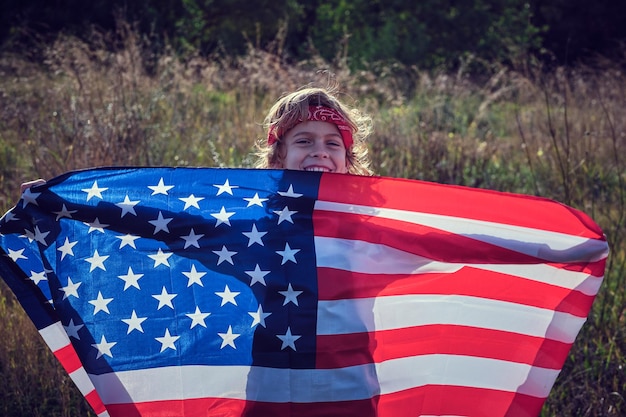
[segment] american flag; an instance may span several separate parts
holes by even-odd
[[[537,416],[590,309],[602,281],[608,248],[601,229],[582,212],[547,199],[409,180],[281,170],[186,168],[100,168],[68,173],[26,191],[16,206],[0,220],[1,246],[0,271],[45,340],[99,416]]]

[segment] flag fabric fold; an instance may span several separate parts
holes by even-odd
[[[279,170],[184,168],[100,168],[67,173],[26,191],[18,203],[0,219],[0,274],[98,416],[430,416],[537,416],[588,314],[603,279],[608,247],[601,229],[584,213],[548,199],[410,180]]]

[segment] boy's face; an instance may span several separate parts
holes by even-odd
[[[296,170],[344,173],[348,172],[347,166],[346,149],[341,134],[335,124],[319,121],[306,121],[295,126],[284,135],[283,139],[285,155],[282,168]]]

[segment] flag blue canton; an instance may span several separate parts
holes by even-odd
[[[179,365],[252,365],[281,368],[311,368],[315,366],[317,289],[312,214],[320,175],[293,171],[267,171],[262,175],[232,169],[212,170],[178,169],[157,169],[102,169],[71,173],[45,185],[28,190],[16,207],[4,215],[0,228],[9,255],[24,270],[32,273],[22,278],[30,285],[37,285],[50,304],[50,321],[61,320],[87,372],[91,374]],[[53,217],[43,215],[42,207],[52,208]],[[37,328],[50,324],[41,319]],[[63,180],[71,176],[67,186]],[[31,216],[35,222],[24,221]]]

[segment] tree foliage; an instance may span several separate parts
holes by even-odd
[[[24,51],[52,40],[61,32],[87,38],[93,29],[112,31],[120,19],[133,23],[156,49],[171,45],[181,54],[191,51],[206,54],[221,51],[230,54],[242,54],[250,44],[263,48],[280,41],[281,51],[297,59],[303,59],[313,47],[323,57],[330,60],[339,56],[346,57],[353,68],[372,62],[395,62],[427,68],[455,66],[470,56],[489,62],[502,62],[540,52],[557,59],[559,63],[572,63],[598,53],[613,57],[623,54],[621,44],[626,38],[626,26],[621,23],[626,11],[626,2],[609,0],[590,2],[583,0],[476,0],[470,3],[451,0],[258,0],[254,2],[243,0],[93,0],[88,2],[77,0],[4,0],[0,5],[0,46],[5,50]]]
[[[539,46],[538,30],[530,21],[531,13],[529,5],[517,0],[478,0],[470,3],[451,0],[425,0],[418,2],[409,2],[401,0],[331,0],[318,7],[317,20],[312,32],[314,42],[322,52],[328,54],[337,48],[337,39],[346,38],[352,50],[350,57],[358,61],[385,61],[396,60],[406,64],[417,64],[429,67],[452,63],[466,55],[474,55],[483,59],[502,61],[514,55]]]

